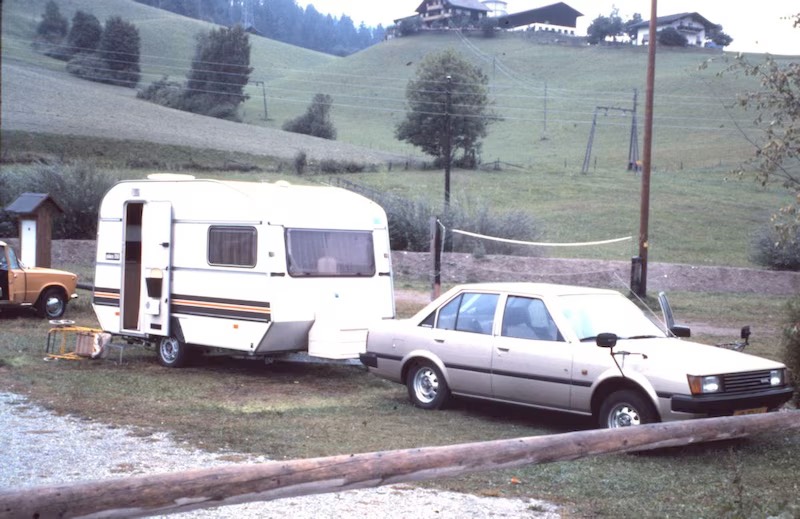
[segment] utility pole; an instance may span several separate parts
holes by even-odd
[[[263,104],[264,108],[264,120],[266,121],[268,120],[267,103],[265,87],[265,82],[263,81],[254,81],[255,86],[261,85],[262,87]]]
[[[446,92],[445,123],[445,178],[444,206],[445,215],[449,214],[450,198],[451,153],[452,142],[451,107],[451,88],[452,76],[446,75]]]
[[[639,248],[639,257],[633,259],[632,268],[632,281],[631,286],[634,292],[641,297],[646,296],[649,240],[648,234],[649,216],[650,183],[652,156],[652,137],[655,65],[657,38],[657,0],[651,0],[651,16],[649,26],[648,58],[647,77],[646,83],[647,87],[646,93],[642,183],[640,217]]]

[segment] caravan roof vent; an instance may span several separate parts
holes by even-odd
[[[155,174],[150,174],[146,177],[151,180],[159,180],[166,181],[173,180],[193,180],[196,178],[192,175],[173,173],[153,173]]]

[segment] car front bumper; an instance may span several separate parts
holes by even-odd
[[[780,407],[792,397],[794,390],[791,386],[750,393],[726,394],[716,394],[696,396],[684,395],[672,395],[671,400],[671,410],[677,412],[711,415],[729,415],[737,411],[760,408],[774,409]]]

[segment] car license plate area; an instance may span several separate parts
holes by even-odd
[[[757,414],[767,413],[767,407],[757,407],[759,408],[743,409],[734,411],[734,416]]]

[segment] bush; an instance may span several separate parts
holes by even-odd
[[[301,175],[304,173],[308,163],[307,160],[307,156],[306,152],[301,150],[297,152],[294,158],[294,168],[297,175]]]
[[[332,159],[325,159],[320,162],[320,172],[326,174],[359,173],[365,171],[366,167],[363,163],[359,163],[354,161],[339,161]]]
[[[468,202],[461,204],[452,204],[449,215],[441,217],[442,223],[448,232],[448,239],[451,251],[472,253],[480,257],[487,254],[531,255],[532,249],[528,246],[486,240],[450,233],[454,229],[458,229],[484,235],[524,241],[535,241],[540,235],[533,217],[520,211],[513,211],[502,213],[492,213],[481,202],[473,203]],[[374,200],[381,205],[387,213],[392,250],[403,250],[421,252],[429,251],[431,238],[430,219],[438,213],[426,201],[410,201],[388,195]]]
[[[171,108],[181,108],[183,87],[179,82],[169,80],[168,76],[163,76],[161,79],[152,83],[145,88],[141,89],[137,92],[137,98],[147,100]]]
[[[800,296],[798,296],[788,302],[787,307],[787,322],[783,332],[782,346],[783,350],[783,361],[793,374],[796,391],[795,394],[795,403],[800,406]]]
[[[689,44],[687,38],[678,32],[678,30],[673,27],[667,27],[657,33],[657,40],[660,45],[676,47],[685,47]]]
[[[290,132],[304,134],[331,140],[336,140],[336,130],[330,118],[330,111],[332,103],[332,97],[328,95],[319,93],[315,95],[305,114],[284,123],[282,130]]]
[[[92,165],[82,164],[69,165],[55,164],[0,171],[0,183],[3,187],[4,203],[8,204],[24,192],[48,193],[64,209],[64,214],[54,222],[53,235],[54,239],[92,239],[96,237],[98,212],[103,197],[115,181],[106,173],[97,171]],[[16,219],[16,215],[6,215],[6,225],[9,216]],[[0,220],[0,230],[5,224]]]
[[[800,229],[796,230],[793,239],[787,240],[782,237],[774,226],[770,225],[759,232],[753,241],[751,252],[751,259],[756,263],[765,267],[777,270],[783,270],[800,271]]]

